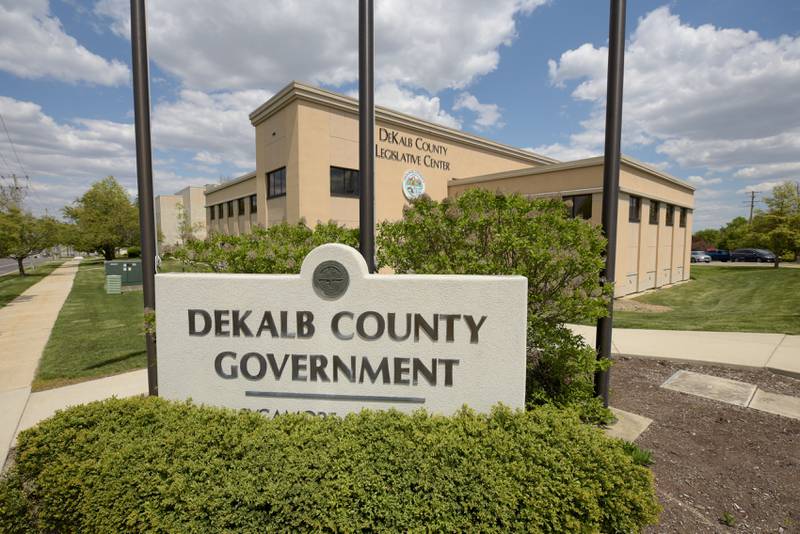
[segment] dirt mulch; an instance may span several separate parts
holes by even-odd
[[[763,370],[747,370],[642,359],[621,358],[616,360],[611,373],[611,405],[653,419],[654,423],[636,440],[639,446],[653,451],[657,494],[664,509],[658,526],[647,529],[647,533],[800,532],[800,421],[660,388],[660,384],[677,371],[682,369],[751,383],[768,392],[800,396],[800,381]],[[723,525],[720,520],[726,512],[735,518],[734,526]]]
[[[660,313],[672,311],[674,309],[668,306],[644,303],[631,299],[616,299],[614,302],[614,311],[626,311],[648,313]]]

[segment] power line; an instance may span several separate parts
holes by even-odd
[[[762,201],[759,199],[755,199],[758,192],[754,191],[745,192],[750,198],[742,204],[749,205],[749,217],[748,222],[751,223],[753,218],[755,203]]]
[[[3,117],[2,113],[0,113],[0,121],[2,124],[12,149],[12,151],[20,168],[23,172],[23,174],[28,181],[29,179],[29,175],[27,171],[21,161],[18,154],[14,143],[11,137],[5,121]]]

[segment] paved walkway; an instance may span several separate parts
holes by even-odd
[[[630,356],[699,363],[744,367],[765,368],[778,373],[800,378],[800,336],[794,335],[755,333],[654,330],[637,329],[614,329],[612,336],[612,352],[617,355]],[[593,347],[595,336],[594,326],[569,325],[573,332],[582,335]]]
[[[5,459],[17,426],[30,396],[30,387],[39,361],[59,312],[71,289],[76,272],[79,260],[69,260],[38,283],[29,288],[16,299],[0,309],[0,403],[0,459]]]

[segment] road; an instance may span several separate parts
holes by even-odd
[[[10,258],[0,258],[0,276],[16,272],[18,271],[17,260]],[[28,258],[23,262],[26,268],[37,265],[48,260],[45,258]]]

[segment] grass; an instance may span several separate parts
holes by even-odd
[[[646,294],[635,299],[641,302],[669,306],[673,311],[658,313],[614,312],[614,326],[624,328],[785,333],[790,334],[800,334],[800,269],[776,269],[756,267],[727,267],[705,266],[692,269],[692,282]]]
[[[64,262],[60,261],[57,262],[50,262],[38,265],[35,269],[26,266],[26,276],[21,276],[17,273],[0,276],[0,309],[16,298],[29,288],[40,281],[57,267]]]
[[[143,298],[141,290],[108,296],[104,289],[104,269],[102,260],[84,260],[80,265],[71,291],[59,314],[41,360],[32,388],[36,390],[43,390],[89,379],[116,374],[146,366],[146,354],[144,337]]]

